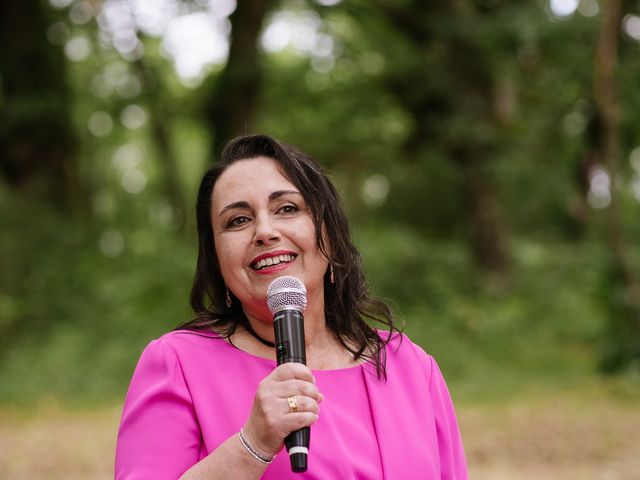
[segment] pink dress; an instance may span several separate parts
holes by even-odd
[[[386,348],[388,381],[378,380],[374,367],[368,363],[339,370],[313,370],[318,387],[325,397],[321,405],[319,420],[312,426],[308,472],[292,474],[286,449],[281,451],[262,476],[266,480],[298,479],[303,480],[427,479],[467,480],[467,473],[463,448],[452,402],[443,378],[435,360],[404,336],[397,336]],[[144,351],[135,370],[125,402],[117,441],[115,474],[116,480],[176,479],[242,427],[249,414],[258,383],[276,367],[275,361],[253,356],[234,347],[213,333],[175,331],[151,342]]]

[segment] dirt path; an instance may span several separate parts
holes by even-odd
[[[532,402],[524,402],[502,407],[462,408],[459,415],[472,479],[477,480],[636,480],[640,479],[640,406],[638,402],[618,401],[608,398],[573,395],[563,395],[555,398]]]
[[[119,416],[118,409],[105,409],[91,413],[66,411],[56,407],[47,407],[27,416],[24,412],[0,411],[0,478],[18,480],[48,479],[81,480],[102,480],[113,479],[113,459],[116,434]]]
[[[634,400],[616,400],[603,394],[581,393],[558,394],[541,400],[519,401],[503,406],[460,407],[459,415],[466,447],[471,480],[557,480],[561,479],[596,480],[636,480],[640,478],[640,404],[636,395]],[[0,409],[0,478],[23,480],[38,478],[76,480],[105,480],[113,478],[113,454],[120,407],[90,412],[69,411],[55,407],[39,408],[34,414]]]

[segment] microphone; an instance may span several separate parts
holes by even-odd
[[[267,301],[269,309],[274,317],[274,326],[277,362],[278,365],[293,362],[306,364],[305,340],[303,314],[307,301],[306,288],[300,280],[291,276],[282,276],[272,281],[267,290]],[[303,472],[307,470],[307,463],[310,439],[310,426],[291,432],[285,439],[285,444],[290,456],[291,467],[293,472]]]

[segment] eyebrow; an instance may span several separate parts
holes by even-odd
[[[234,209],[246,209],[250,208],[249,203],[245,201],[238,201],[227,205],[223,208],[219,214],[221,217],[226,211]],[[295,190],[279,190],[271,193],[268,198],[270,202],[279,198],[286,195],[293,194],[302,196],[300,192]]]

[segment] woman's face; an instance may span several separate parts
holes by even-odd
[[[221,273],[227,286],[241,302],[245,311],[249,316],[265,321],[272,321],[266,302],[266,291],[272,280],[280,276],[291,275],[301,280],[306,286],[310,303],[315,299],[323,299],[324,275],[328,267],[328,260],[318,249],[315,229],[310,212],[300,191],[282,174],[276,161],[266,157],[238,161],[227,168],[217,180],[212,193],[212,221],[215,246]]]

